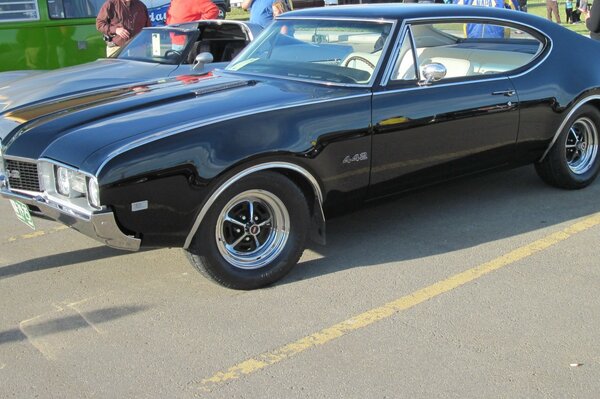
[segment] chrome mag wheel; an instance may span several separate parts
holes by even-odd
[[[592,168],[596,160],[598,148],[598,133],[595,125],[588,117],[581,117],[573,123],[566,136],[566,141],[565,145],[567,165],[572,172],[578,175],[584,174]]]
[[[230,200],[223,208],[218,217],[215,230],[217,247],[226,262],[237,268],[249,270],[260,268],[272,262],[283,250],[288,240],[290,228],[290,217],[287,209],[282,200],[272,193],[267,191],[255,189],[242,192]]]

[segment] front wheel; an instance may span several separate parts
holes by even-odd
[[[212,280],[226,287],[238,289],[255,289],[275,282],[287,274],[297,262],[303,251],[308,227],[309,213],[306,199],[301,190],[292,182],[284,176],[274,172],[259,172],[246,177],[224,191],[209,209],[187,252],[191,264],[201,273]]]
[[[556,141],[544,159],[535,165],[538,175],[547,183],[557,187],[569,189],[579,189],[587,186],[595,179],[600,170],[600,163],[598,155],[598,147],[600,140],[600,112],[595,108],[589,105],[584,105],[571,117],[559,135]]]

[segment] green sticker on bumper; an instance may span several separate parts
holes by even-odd
[[[27,225],[31,228],[35,230],[35,226],[28,207],[24,204],[18,201],[10,200],[12,206],[18,219]]]

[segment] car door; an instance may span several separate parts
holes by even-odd
[[[487,169],[499,167],[507,163],[516,143],[519,123],[519,104],[518,95],[508,76],[531,61],[536,54],[535,43],[525,43],[520,47],[514,33],[515,29],[497,22],[481,22],[483,32],[508,31],[501,37],[470,37],[468,27],[477,21],[449,21],[408,24],[390,58],[389,68],[373,98],[373,140],[370,197],[376,197]],[[428,69],[431,80],[427,80],[425,73]],[[528,51],[516,53],[515,48]]]

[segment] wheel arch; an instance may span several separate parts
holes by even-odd
[[[574,105],[571,108],[567,114],[563,119],[561,123],[555,133],[552,140],[548,146],[543,154],[537,162],[543,161],[558,138],[560,134],[565,127],[567,123],[570,119],[582,106],[587,104],[591,105],[600,111],[600,94],[590,96],[586,97],[580,100]]]
[[[283,175],[299,187],[306,197],[311,215],[311,228],[309,232],[309,237],[316,242],[323,244],[325,243],[325,220],[323,208],[323,193],[320,184],[315,176],[303,167],[291,162],[275,161],[277,162],[269,162],[253,165],[238,172],[228,178],[215,189],[206,200],[202,206],[186,239],[183,248],[188,249],[204,218],[210,208],[221,194],[228,188],[243,178],[254,173],[262,171],[272,171]]]

